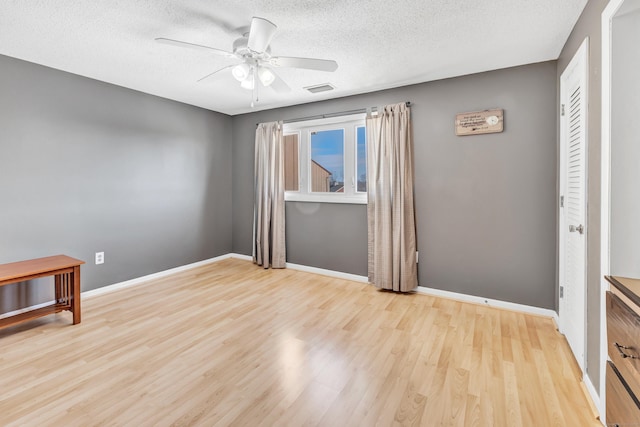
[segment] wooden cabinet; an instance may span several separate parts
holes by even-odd
[[[606,417],[608,426],[625,426],[638,425],[639,416],[637,404],[632,395],[628,390],[622,378],[612,362],[608,361],[606,374],[607,378],[606,389],[607,400]]]
[[[607,363],[606,380],[606,390],[607,400],[606,404],[607,426],[640,426],[640,280],[613,276],[605,277],[613,286],[606,296],[607,334],[608,355],[611,360]]]

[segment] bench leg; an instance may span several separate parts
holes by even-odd
[[[71,294],[72,302],[73,324],[77,324],[81,322],[80,293],[81,295],[80,284],[80,267],[76,265],[72,274],[72,278],[73,282],[72,287],[72,296]]]
[[[55,275],[55,301],[58,305],[59,304],[61,303],[62,295],[62,278],[60,274],[56,274],[58,275]]]

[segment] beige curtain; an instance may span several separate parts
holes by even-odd
[[[402,292],[408,292],[417,287],[416,241],[413,190],[413,154],[410,109],[405,103],[385,106],[377,116],[367,117],[366,124],[367,147],[368,237],[368,281],[379,288]]]
[[[286,261],[285,238],[284,165],[284,143],[282,129],[282,122],[260,123],[256,129],[255,148],[254,177],[254,198],[253,251],[253,262],[266,268],[285,268]]]

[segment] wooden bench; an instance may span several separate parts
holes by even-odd
[[[55,301],[51,304],[12,316],[0,319],[0,328],[12,325],[65,310],[73,312],[73,324],[78,324],[81,320],[80,297],[80,265],[85,262],[63,255],[42,258],[5,264],[0,264],[0,287],[8,284],[26,281],[47,276],[55,276]]]

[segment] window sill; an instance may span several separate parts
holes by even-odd
[[[300,202],[329,203],[358,204],[367,204],[367,194],[365,193],[358,195],[347,195],[325,194],[307,194],[285,193],[285,201]]]

